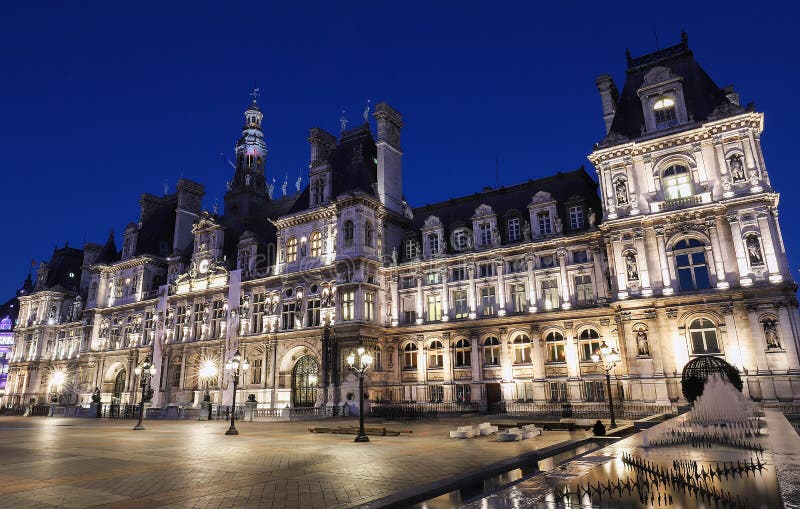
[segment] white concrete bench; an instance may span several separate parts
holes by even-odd
[[[523,439],[528,439],[533,438],[542,434],[542,429],[537,427],[535,424],[531,424],[522,426]]]
[[[477,437],[480,433],[478,432],[470,426],[462,426],[457,428],[458,429],[450,432],[450,438],[457,438],[461,439]]]
[[[523,433],[521,429],[517,428],[510,428],[503,431],[497,433],[497,440],[501,442],[521,441],[523,437]]]
[[[481,436],[485,436],[489,435],[496,434],[499,430],[498,426],[492,426],[489,421],[484,423],[477,424],[476,429]]]

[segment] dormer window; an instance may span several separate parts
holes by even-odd
[[[539,232],[540,235],[552,234],[552,228],[550,216],[550,211],[542,211],[537,213],[537,217]]]
[[[287,262],[289,263],[297,261],[297,237],[290,237],[287,242],[286,254]]]
[[[429,252],[431,256],[439,254],[439,246],[440,248],[439,237],[437,233],[431,233],[427,236]]]
[[[670,97],[662,97],[655,102],[653,108],[655,123],[657,129],[663,129],[677,125],[678,121],[675,108],[675,100]]]
[[[482,246],[487,246],[492,244],[491,228],[489,223],[481,223],[479,226],[479,241]]]
[[[688,197],[693,195],[691,175],[688,168],[682,165],[672,165],[665,170],[662,175],[662,183],[665,199],[672,200]]]
[[[513,242],[519,240],[521,236],[520,219],[518,218],[513,218],[508,220],[507,227],[507,237],[509,242]]]
[[[584,218],[583,207],[579,206],[573,206],[569,208],[570,226],[572,230],[576,230],[580,229],[584,227]]]
[[[453,244],[455,249],[459,251],[463,251],[469,247],[469,237],[468,233],[466,229],[457,229],[453,234]]]
[[[405,241],[404,252],[406,260],[411,260],[417,257],[417,245],[415,239],[409,239]]]

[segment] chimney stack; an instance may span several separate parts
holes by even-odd
[[[596,80],[596,85],[600,94],[602,103],[603,115],[607,135],[610,130],[617,107],[619,99],[619,94],[611,76],[607,74],[599,76]]]
[[[373,115],[377,122],[377,167],[378,172],[377,179],[378,192],[380,201],[386,208],[399,214],[403,214],[402,169],[402,151],[400,145],[400,131],[403,126],[402,116],[384,101],[376,105]]]

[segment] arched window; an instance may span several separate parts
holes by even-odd
[[[287,240],[286,249],[286,259],[287,263],[295,262],[297,259],[297,237],[291,237]]]
[[[319,231],[313,231],[310,237],[310,241],[311,257],[317,257],[321,255],[321,235]]]
[[[527,335],[521,334],[515,338],[513,342],[514,352],[514,364],[527,364],[531,362],[531,343],[530,339]]]
[[[368,220],[365,224],[365,246],[369,247],[373,247],[374,232],[374,228],[373,224]]]
[[[705,289],[710,288],[710,281],[704,243],[692,238],[680,240],[674,245],[673,250],[680,288],[683,290]]]
[[[441,341],[435,340],[430,343],[428,350],[428,354],[429,360],[428,366],[431,368],[439,368],[443,367],[443,355],[444,351]]]
[[[581,349],[581,361],[592,361],[591,355],[600,348],[601,343],[598,331],[592,328],[586,328],[580,333],[579,338]]]
[[[693,192],[691,173],[687,167],[682,165],[677,164],[669,167],[662,173],[662,185],[664,192],[665,199],[672,200],[691,196]]]
[[[488,337],[483,341],[484,359],[485,365],[491,366],[500,364],[501,347],[499,341],[496,337]]]
[[[403,369],[417,369],[417,345],[413,343],[409,343],[405,345],[403,352]]]
[[[565,345],[563,335],[556,331],[552,331],[545,335],[547,362],[565,362]]]
[[[654,104],[653,109],[656,127],[658,129],[663,129],[674,126],[678,124],[675,108],[675,101],[673,98],[664,96],[658,99]]]
[[[456,342],[454,349],[455,359],[455,367],[465,367],[471,365],[471,347],[469,342],[465,339],[461,339]]]
[[[717,328],[712,321],[706,318],[698,318],[691,322],[689,329],[689,334],[692,345],[692,350],[694,354],[707,354],[720,353],[717,335]]]
[[[343,223],[343,243],[345,247],[350,247],[353,245],[354,237],[354,225],[352,221],[348,220]]]

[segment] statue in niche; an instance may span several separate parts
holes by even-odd
[[[628,253],[625,257],[625,262],[627,277],[628,281],[638,281],[639,279],[636,257],[633,253]]]
[[[525,241],[529,241],[531,236],[530,231],[530,225],[529,221],[525,220],[523,224],[522,233],[523,237]]]
[[[616,180],[615,187],[615,193],[616,197],[617,205],[624,205],[628,204],[627,182],[624,178],[620,178]]]
[[[740,155],[734,155],[729,158],[729,165],[730,171],[733,177],[733,182],[742,182],[746,180],[746,176],[743,163]]]
[[[250,174],[246,174],[245,179],[245,184],[248,186],[250,186],[251,180],[251,176]]]
[[[777,328],[777,322],[773,319],[768,319],[763,321],[763,328],[765,337],[767,344],[767,349],[781,349],[782,347],[779,340]]]
[[[560,216],[556,215],[554,223],[554,231],[556,234],[564,232],[563,231],[563,225]]]
[[[588,223],[590,228],[594,228],[596,223],[596,214],[592,208],[588,208]]]
[[[202,322],[204,323],[208,323],[208,322],[210,315],[209,309],[210,307],[209,303],[205,303],[203,308],[202,317]]]
[[[645,357],[650,356],[649,344],[646,330],[644,328],[640,328],[636,335],[636,342],[637,346],[638,356]]]
[[[245,319],[249,317],[250,299],[249,295],[242,295],[240,302],[240,318]]]
[[[394,247],[391,254],[392,260],[392,265],[395,266],[397,265],[398,259],[398,255],[396,247]]]
[[[753,236],[749,236],[746,241],[746,247],[750,262],[751,265],[763,265],[763,258],[759,241],[757,237]]]

